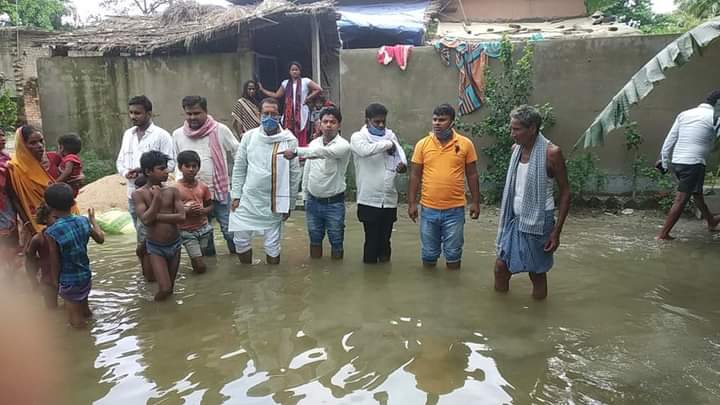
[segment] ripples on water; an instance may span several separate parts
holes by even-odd
[[[349,223],[344,263],[307,260],[303,219],[294,217],[286,232],[282,266],[271,268],[261,264],[241,268],[232,257],[222,256],[212,261],[210,273],[195,277],[184,260],[173,301],[159,304],[152,302],[154,286],[145,284],[137,267],[132,237],[110,237],[105,246],[91,246],[95,275],[91,303],[96,319],[88,333],[61,328],[60,313],[57,322],[67,357],[68,403],[129,404],[219,404],[300,404],[341,403],[363,404],[622,403],[720,403],[720,347],[716,240],[702,233],[699,223],[686,224],[688,240],[674,244],[657,244],[651,239],[656,229],[641,222],[629,225],[616,218],[574,219],[567,227],[556,267],[550,275],[550,299],[540,304],[529,299],[530,285],[526,277],[513,278],[510,295],[504,296],[492,292],[492,245],[496,228],[492,221],[469,222],[466,231],[466,250],[462,272],[428,271],[418,267],[417,226],[401,221],[395,230],[393,264],[368,268],[358,263],[361,228]]]

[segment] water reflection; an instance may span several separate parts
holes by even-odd
[[[684,244],[657,245],[651,242],[654,229],[643,224],[609,223],[607,218],[578,220],[568,225],[568,242],[558,257],[558,268],[551,273],[550,301],[535,304],[529,297],[529,281],[520,277],[513,281],[510,295],[496,295],[490,290],[492,251],[482,248],[492,243],[496,225],[490,221],[468,225],[466,239],[469,243],[462,272],[428,271],[418,267],[416,226],[402,222],[397,225],[393,264],[364,266],[350,252],[341,267],[327,259],[311,263],[306,257],[305,234],[299,217],[285,235],[284,265],[272,269],[262,264],[242,268],[231,257],[219,257],[208,274],[195,277],[184,262],[174,301],[160,304],[152,302],[152,286],[145,285],[132,254],[133,238],[112,238],[107,245],[91,247],[96,273],[91,301],[97,319],[89,333],[65,332],[63,344],[73,356],[68,403],[307,404],[332,403],[374,404],[615,403],[707,403],[720,402],[720,338],[716,326],[720,320],[714,301],[720,279],[713,270],[718,262],[717,243],[712,237],[693,236]],[[349,223],[346,246],[361,246],[361,228]]]

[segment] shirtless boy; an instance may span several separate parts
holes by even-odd
[[[152,271],[158,284],[158,291],[154,297],[157,302],[168,298],[172,294],[180,260],[181,237],[177,225],[185,221],[185,211],[178,189],[163,186],[163,182],[167,180],[169,170],[167,164],[169,157],[161,152],[157,151],[149,151],[142,154],[140,161],[141,169],[147,180],[145,185],[133,192],[132,197],[135,204],[138,217],[145,227],[146,235],[146,250],[149,256]]]

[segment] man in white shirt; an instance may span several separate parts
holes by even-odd
[[[357,193],[358,219],[363,223],[365,235],[363,262],[367,263],[388,262],[392,254],[390,240],[394,223],[397,219],[397,210],[398,194],[395,182],[396,174],[407,172],[407,159],[396,135],[385,126],[388,111],[382,104],[372,103],[365,110],[366,125],[357,132],[352,135],[350,144],[354,159]]]
[[[142,171],[140,167],[140,158],[143,153],[153,150],[159,151],[169,156],[168,167],[171,171],[175,166],[175,150],[171,136],[167,131],[153,124],[152,119],[152,104],[148,97],[141,95],[130,99],[128,104],[129,118],[134,126],[124,131],[121,147],[116,162],[117,173],[127,179],[128,209],[133,221],[137,234],[138,248],[136,252],[141,262],[145,278],[150,281],[154,279],[147,260],[143,259],[146,255],[144,251],[144,229],[142,223],[138,221],[134,203],[131,197],[135,187],[135,182]]]
[[[709,230],[714,230],[720,222],[720,217],[712,215],[704,201],[703,190],[706,160],[712,149],[717,138],[720,134],[720,123],[715,109],[720,99],[720,89],[712,92],[703,103],[697,107],[683,112],[678,115],[662,147],[660,160],[657,165],[658,169],[665,174],[669,168],[673,171],[679,182],[675,200],[669,212],[664,225],[657,238],[661,240],[671,240],[670,232],[680,217],[688,200],[692,196],[698,209],[702,212],[703,218],[707,221]]]
[[[208,216],[209,220],[216,219],[220,225],[222,233],[231,254],[236,253],[232,234],[228,232],[230,189],[228,162],[228,155],[233,159],[239,143],[229,128],[225,125],[217,121],[207,113],[207,101],[205,97],[197,96],[185,96],[182,101],[182,105],[186,118],[184,125],[173,132],[173,137],[176,153],[191,149],[199,154],[201,161],[200,170],[197,175],[197,179],[207,184],[213,198],[213,212]],[[211,237],[207,252],[207,256],[215,256],[215,247]],[[178,179],[182,177],[182,173],[176,172]]]
[[[346,185],[345,177],[351,154],[349,143],[339,135],[339,129],[342,119],[341,111],[336,107],[328,107],[321,110],[319,119],[322,136],[315,139],[306,147],[300,147],[295,151],[289,150],[285,151],[285,158],[290,160],[299,157],[307,159],[305,163],[302,183],[305,196],[305,205],[306,221],[310,242],[310,258],[321,258],[323,241],[326,231],[331,247],[331,259],[342,259],[344,250],[345,195]]]
[[[242,264],[251,264],[253,256],[252,239],[259,234],[263,236],[267,264],[275,265],[280,263],[280,259],[283,222],[289,218],[294,207],[302,173],[297,159],[288,160],[283,156],[284,151],[297,149],[298,141],[292,132],[280,126],[280,115],[277,100],[267,97],[261,103],[261,126],[244,133],[235,158],[232,177],[232,210],[229,227],[233,233],[237,256]]]

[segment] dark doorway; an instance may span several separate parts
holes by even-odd
[[[255,52],[255,79],[260,81],[266,89],[274,91],[278,89],[283,80],[287,79],[289,62],[296,61],[302,65],[302,77],[312,77],[311,53],[310,18],[293,18],[276,21],[279,22],[253,31],[253,48]]]

